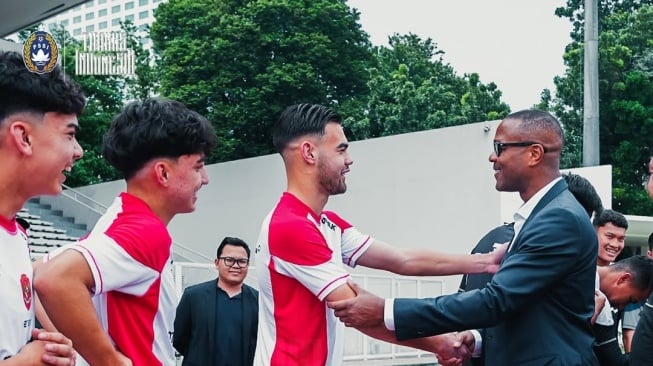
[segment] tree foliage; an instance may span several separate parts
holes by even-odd
[[[159,6],[151,34],[161,73],[161,91],[163,95],[180,100],[209,118],[216,128],[220,144],[208,162],[222,161],[255,156],[272,152],[270,126],[283,108],[298,102],[312,102],[333,106],[346,117],[345,126],[350,137],[354,140],[500,118],[508,113],[509,107],[500,101],[501,93],[494,83],[482,84],[477,74],[457,76],[452,67],[435,58],[443,53],[432,40],[422,40],[414,35],[395,35],[390,38],[390,47],[372,47],[367,34],[361,30],[358,11],[349,8],[344,0],[228,0],[217,3],[210,0],[171,0]]]
[[[149,25],[140,29],[133,24],[130,20],[120,23],[121,29],[125,32],[127,40],[127,47],[135,52],[135,74],[131,76],[126,76],[124,79],[126,86],[124,97],[129,100],[134,99],[142,100],[154,96],[158,94],[158,78],[157,69],[154,65],[154,60],[150,49],[144,48],[144,39],[149,36]]]
[[[501,94],[494,83],[484,84],[480,82],[479,75],[474,73],[461,77],[457,76],[453,68],[442,60],[443,51],[430,39],[423,40],[413,34],[401,35],[395,34],[389,38],[389,47],[379,47],[376,51],[376,66],[370,70],[371,77],[369,83],[370,94],[360,116],[348,119],[348,126],[355,140],[457,125],[501,118],[508,114],[510,108],[500,100]]]
[[[60,25],[49,30],[59,45],[62,66],[68,76],[80,85],[87,99],[87,103],[83,112],[78,119],[80,129],[77,138],[84,152],[83,158],[76,162],[74,169],[67,176],[66,184],[73,187],[81,186],[119,179],[119,173],[104,160],[101,153],[102,137],[114,116],[122,109],[124,98],[145,97],[151,95],[154,88],[153,68],[146,59],[147,52],[142,48],[142,36],[136,36],[137,29],[130,23],[125,23],[122,28],[127,32],[128,46],[134,50],[137,56],[136,75],[131,77],[121,76],[75,75],[75,52],[83,50],[81,43],[75,39]],[[19,31],[19,39],[24,42],[31,33],[39,29],[39,24]]]
[[[650,146],[653,133],[653,84],[652,80],[653,60],[653,9],[648,1],[600,1],[599,65],[600,163],[613,165],[613,208],[632,214],[649,214],[653,209],[653,205],[643,192],[642,182],[647,173],[645,165],[651,153]],[[564,58],[566,69],[565,75],[555,78],[557,95],[552,105],[553,110],[565,126],[569,147],[564,156],[564,163],[570,166],[579,166],[581,161],[583,116],[582,108],[583,98],[583,56],[581,2],[569,0],[566,8],[557,10],[557,14],[570,17],[574,23],[573,41],[567,46]]]
[[[361,29],[358,13],[350,9],[344,0],[261,0],[257,1],[227,0],[217,2],[210,0],[171,0],[158,6],[151,34],[161,73],[161,91],[163,95],[183,101],[186,105],[208,117],[216,129],[220,143],[210,162],[250,157],[272,152],[269,130],[274,119],[288,105],[301,102],[323,103],[338,108],[349,98],[355,98],[366,94],[368,75],[367,68],[372,59],[368,37]]]

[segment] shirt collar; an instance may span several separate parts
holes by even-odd
[[[539,202],[558,181],[562,179],[562,177],[558,177],[542,188],[537,192],[526,202],[516,211],[514,217],[516,222],[520,219],[524,221],[529,217]]]

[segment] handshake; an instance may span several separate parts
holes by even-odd
[[[398,341],[393,331],[387,329],[384,323],[384,306],[385,300],[361,288],[352,281],[348,281],[349,286],[353,291],[356,297],[335,301],[330,301],[326,304],[334,310],[334,314],[348,327],[353,327],[372,337],[400,345],[424,350],[435,354],[440,364],[444,366],[454,366],[461,365],[466,360],[472,357],[475,346],[475,338],[472,331],[455,332],[403,341]]]

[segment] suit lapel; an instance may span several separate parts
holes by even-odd
[[[556,197],[569,187],[568,186],[565,180],[561,179],[545,194],[535,207],[529,216],[524,223],[521,229],[516,238],[514,238],[513,249],[506,253],[504,259],[517,252],[518,248],[521,244],[520,237],[529,224],[537,215],[541,209],[545,207]]]
[[[208,345],[215,345],[215,337],[216,319],[215,317],[217,309],[217,305],[216,301],[217,295],[217,278],[216,281],[213,281],[212,285],[207,286],[205,293],[207,307],[207,311],[208,339]],[[211,357],[212,361],[215,358],[214,347],[211,347]]]
[[[250,337],[249,330],[251,327],[252,318],[249,315],[249,311],[250,291],[247,285],[243,284],[241,291],[241,298],[242,330],[241,335],[243,347],[242,348],[243,353],[242,358],[243,362],[247,362],[249,353],[250,341]]]
[[[524,226],[526,226],[530,219],[536,215],[541,209],[547,205],[552,201],[554,197],[558,196],[561,193],[568,188],[567,183],[562,179],[556,183],[542,198],[538,203],[529,217],[525,222]]]

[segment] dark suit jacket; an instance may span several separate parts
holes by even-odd
[[[473,254],[480,253],[488,253],[492,251],[495,243],[505,243],[511,241],[514,235],[514,222],[496,227],[479,240],[479,241],[471,253]],[[459,288],[459,292],[470,291],[476,289],[482,289],[491,281],[493,274],[484,273],[464,275]],[[473,358],[464,362],[463,366],[485,366],[485,354],[480,357]],[[492,328],[479,330],[484,338],[493,336],[492,332]]]
[[[173,345],[184,358],[182,365],[187,366],[213,366],[216,355],[214,354],[215,344],[221,340],[215,338],[215,325],[221,320],[216,318],[216,293],[217,279],[188,287],[184,292],[178,305],[174,325]],[[242,327],[243,359],[247,361],[246,365],[252,365],[256,346],[258,322],[258,291],[243,283],[242,292],[242,316],[243,322]],[[228,318],[229,314],[221,314],[220,315]]]
[[[647,366],[653,364],[653,292],[649,297],[640,314],[640,318],[633,336],[630,363],[631,366]]]
[[[397,299],[394,303],[394,320],[398,339],[402,340],[461,330],[492,327],[493,335],[483,340],[486,364],[490,366],[597,365],[592,348],[593,338],[590,322],[594,307],[594,291],[598,242],[595,231],[585,211],[568,190],[566,182],[562,180],[556,183],[540,201],[524,224],[492,281],[483,289],[428,299]]]

